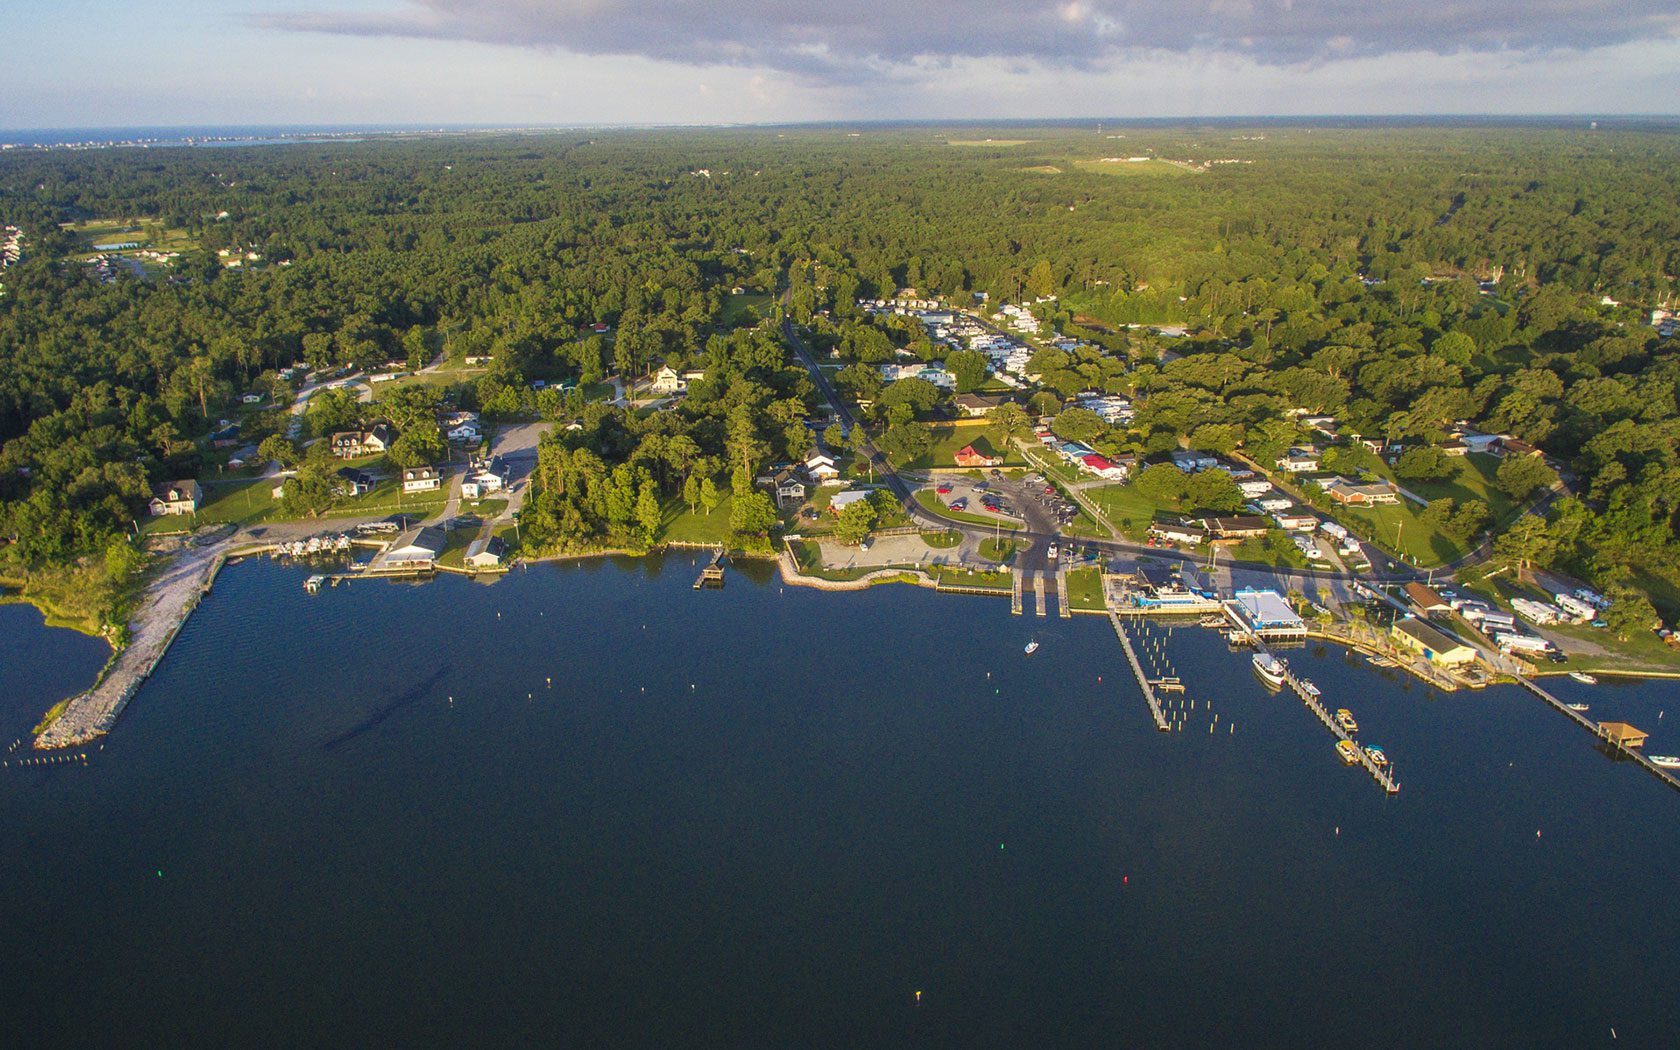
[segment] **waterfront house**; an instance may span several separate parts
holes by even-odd
[[[773,476],[769,486],[779,508],[785,508],[802,503],[807,496],[807,486],[793,467],[784,467]]]
[[[1346,506],[1369,506],[1398,504],[1399,497],[1393,485],[1386,481],[1360,483],[1341,477],[1335,477],[1323,486],[1325,494],[1334,502]]]
[[[424,526],[399,536],[379,559],[377,568],[422,570],[434,568],[437,559],[447,545],[447,537],[443,530],[436,526]]]
[[[1408,618],[1394,622],[1389,636],[1397,648],[1422,655],[1428,662],[1447,667],[1459,667],[1473,663],[1477,655],[1475,649],[1414,618]]]
[[[202,500],[202,491],[196,480],[181,480],[154,487],[148,505],[149,513],[154,516],[189,515],[195,513]]]
[[[429,466],[413,467],[402,470],[402,484],[404,493],[409,494],[437,490],[441,485],[441,478],[437,468]]]
[[[500,536],[493,536],[477,538],[469,545],[464,561],[468,567],[481,569],[499,567],[506,554],[506,545]]]

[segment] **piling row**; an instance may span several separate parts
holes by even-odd
[[[1157,729],[1161,731],[1168,731],[1170,727],[1152,685],[1139,660],[1134,648],[1119,616],[1110,611],[1109,616],[1112,625],[1122,645],[1129,664],[1144,695]]]

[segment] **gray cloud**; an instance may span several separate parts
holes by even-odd
[[[689,64],[762,66],[830,81],[861,82],[959,58],[1005,58],[1079,70],[1128,53],[1230,52],[1267,65],[1289,65],[1403,52],[1519,51],[1590,48],[1680,33],[1680,0],[1049,0],[604,0],[396,0],[405,6],[385,12],[278,11],[255,18],[265,28],[336,34],[459,40],[550,49],[590,55],[634,55]]]

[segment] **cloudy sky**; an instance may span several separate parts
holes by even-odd
[[[682,123],[848,119],[1466,113],[1676,113],[1680,106],[1680,0],[984,0],[5,0],[0,6],[0,60],[8,85],[0,95],[0,128],[201,124],[538,123]]]

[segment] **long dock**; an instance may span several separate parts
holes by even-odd
[[[1072,613],[1067,582],[1067,570],[1065,565],[1059,565],[1056,572],[1058,615],[1062,618],[1071,619]]]
[[[1023,615],[1023,581],[1021,572],[1011,572],[1011,612],[1015,615]]]
[[[1046,616],[1046,587],[1044,577],[1041,573],[1034,576],[1034,606],[1036,615],[1042,618]]]
[[[1390,773],[1376,764],[1365,750],[1329,713],[1317,697],[1308,692],[1297,675],[1285,663],[1284,668],[1285,681],[1315,716],[1340,740],[1354,744],[1359,763],[1387,793],[1392,794],[1399,792],[1399,786]]]
[[[1640,765],[1672,788],[1680,791],[1680,779],[1669,771],[1655,764],[1639,750],[1625,746],[1609,738],[1597,722],[1570,708],[1531,678],[1517,675],[1517,682],[1599,739]]]
[[[1121,643],[1129,664],[1144,695],[1157,730],[1168,731],[1170,727],[1158,699],[1153,685],[1144,670],[1119,616],[1111,611],[1109,617],[1112,625]]]

